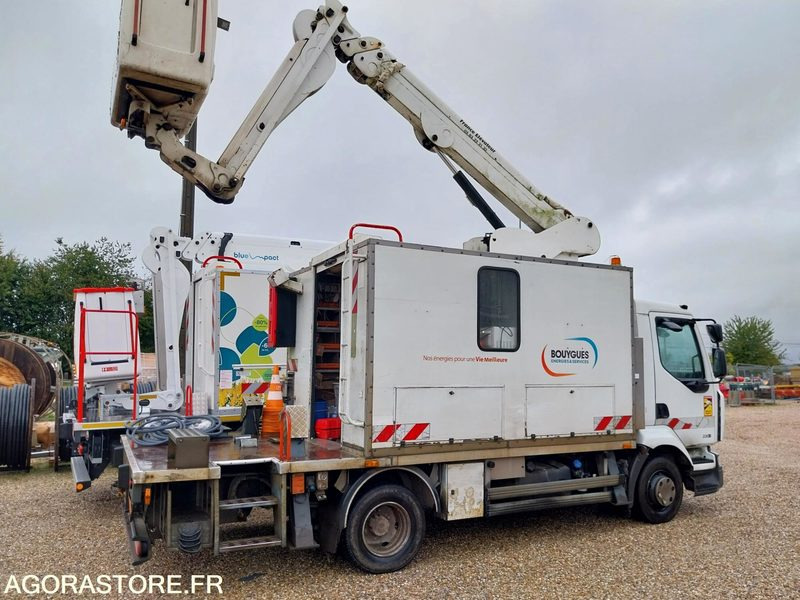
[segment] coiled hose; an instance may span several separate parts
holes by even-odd
[[[168,429],[183,429],[187,428],[194,429],[213,438],[224,437],[228,429],[223,426],[219,417],[212,415],[204,415],[187,417],[178,415],[149,415],[129,424],[126,429],[127,437],[140,446],[154,446],[165,444],[168,439]]]

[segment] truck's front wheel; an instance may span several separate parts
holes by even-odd
[[[658,456],[649,460],[643,468],[637,484],[634,511],[635,515],[642,520],[649,523],[663,523],[671,520],[677,513],[681,505],[683,493],[683,483],[680,471],[674,462],[670,458],[663,456]]]
[[[348,525],[345,531],[345,542],[349,555],[356,565],[371,573],[384,573],[398,570],[406,566],[414,557],[420,548],[425,532],[425,515],[419,500],[406,488],[396,485],[385,485],[370,490],[358,499],[350,514]]]

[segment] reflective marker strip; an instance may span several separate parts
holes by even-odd
[[[403,441],[409,441],[416,440],[429,428],[430,424],[428,423],[415,423],[408,432],[403,438]]]
[[[595,431],[602,431],[606,429],[613,419],[613,416],[606,416],[601,418],[601,419],[595,428]]]
[[[613,429],[614,430],[621,430],[629,428],[632,417],[631,415],[624,415],[620,416],[611,416],[595,417],[594,420],[595,425],[594,432],[600,432]]]
[[[373,440],[374,442],[383,443],[391,441],[395,437],[402,441],[407,441],[426,440],[430,438],[430,423],[411,423],[409,424],[395,424],[384,426]]]
[[[373,441],[381,443],[389,441],[400,426],[401,425],[393,424],[384,427],[374,439]]]
[[[627,426],[630,421],[632,417],[630,415],[627,415],[620,417],[618,422],[616,423],[615,428],[615,429],[619,430],[623,429]]]

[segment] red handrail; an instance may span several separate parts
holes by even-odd
[[[185,395],[185,416],[193,416],[193,396],[192,389],[191,385],[187,385]]]
[[[279,460],[283,462],[291,460],[291,416],[285,408],[280,412],[279,450]]]
[[[206,38],[207,20],[207,0],[203,0],[202,10],[201,41],[199,58],[199,62],[203,62],[205,57]]]
[[[220,255],[213,255],[215,256],[210,256],[204,260],[201,267],[206,267],[208,263],[212,260],[229,261],[235,262],[239,269],[243,269],[242,263],[237,259],[233,257]]]
[[[133,390],[132,394],[133,406],[132,418],[136,420],[138,400],[138,347],[139,343],[138,326],[138,314],[133,310],[89,309],[81,306],[80,321],[79,367],[77,421],[82,424],[84,415],[85,386],[84,386],[86,357],[92,355],[131,355],[134,361]],[[86,313],[105,313],[128,314],[132,335],[134,331],[136,335],[131,337],[131,351],[86,351]]]
[[[131,42],[132,45],[136,46],[138,41],[139,27],[139,10],[140,0],[135,0],[134,4],[133,27]]]
[[[268,296],[269,306],[268,311],[269,315],[268,342],[269,346],[274,348],[277,347],[277,336],[278,314],[278,295],[277,288],[269,286],[269,292]]]
[[[356,228],[363,227],[378,229],[388,230],[392,231],[397,235],[400,242],[403,242],[403,238],[402,234],[398,228],[394,226],[368,223],[357,223],[352,225],[349,231],[348,239],[353,239],[354,231]]]

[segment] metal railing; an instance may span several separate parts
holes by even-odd
[[[78,365],[78,382],[77,391],[78,397],[76,418],[79,423],[83,423],[84,417],[85,385],[85,371],[86,357],[94,355],[102,355],[131,356],[133,360],[132,395],[132,417],[135,421],[137,415],[139,386],[138,385],[139,326],[138,315],[132,308],[125,310],[91,309],[80,306],[80,329]],[[121,314],[128,316],[131,340],[131,349],[119,351],[115,350],[91,351],[86,351],[86,330],[88,313]]]

